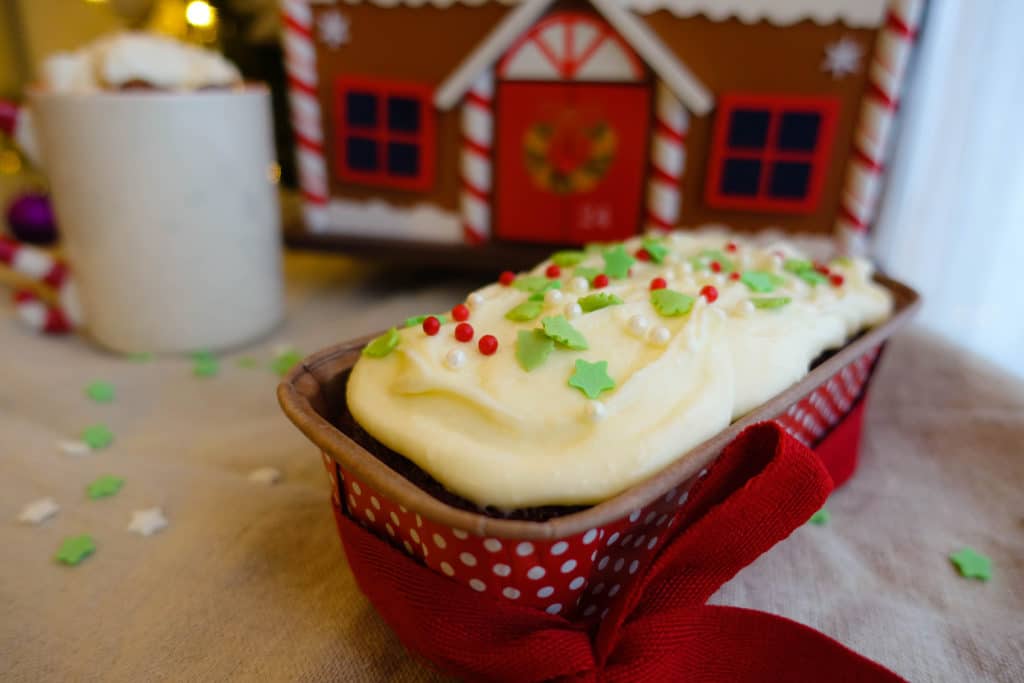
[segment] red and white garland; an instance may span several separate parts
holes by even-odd
[[[14,298],[17,315],[27,326],[36,331],[56,334],[69,332],[82,324],[82,317],[74,286],[66,264],[45,251],[4,237],[0,237],[0,263],[27,279],[55,290],[58,296],[59,306],[50,306],[29,289],[15,291]]]

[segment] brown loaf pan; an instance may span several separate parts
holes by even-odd
[[[912,288],[879,274],[875,279],[892,292],[895,304],[893,315],[884,323],[867,331],[817,365],[799,382],[734,422],[726,429],[685,453],[659,473],[615,496],[594,506],[541,522],[497,518],[451,506],[429,494],[389,467],[330,421],[345,411],[347,374],[359,357],[361,350],[374,335],[348,341],[313,354],[290,372],[278,387],[278,399],[286,415],[310,440],[348,472],[394,502],[439,524],[481,536],[525,540],[543,540],[567,537],[621,519],[695,476],[710,464],[737,435],[750,425],[775,418],[848,364],[885,341],[907,322],[920,303],[919,296]]]

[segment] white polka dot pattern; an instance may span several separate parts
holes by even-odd
[[[343,505],[347,515],[440,574],[495,599],[513,600],[522,605],[574,620],[599,620],[629,589],[633,583],[643,577],[652,559],[678,532],[679,515],[697,478],[660,493],[653,501],[614,522],[562,539],[528,541],[477,536],[464,530],[448,528],[396,504],[339,468],[334,460],[324,455],[323,462],[330,482],[336,487],[332,494],[335,505]],[[851,363],[777,419],[780,424],[804,443],[814,443],[850,411],[861,393],[879,353],[876,349]]]

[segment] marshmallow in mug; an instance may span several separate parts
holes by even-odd
[[[160,90],[191,90],[210,87],[229,87],[242,83],[241,74],[235,66],[218,53],[158,35],[138,32],[126,32],[103,38],[70,53],[59,53],[45,59],[42,70],[44,85],[50,92],[67,93],[85,93],[108,89],[117,89],[140,82]]]

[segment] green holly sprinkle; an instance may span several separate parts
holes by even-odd
[[[624,300],[613,294],[605,292],[599,292],[580,298],[577,302],[584,312],[592,312],[609,306],[622,304]]]
[[[208,350],[202,349],[203,350],[198,350],[191,353],[191,356],[194,361],[198,363],[203,361],[216,360],[216,356],[212,352]]]
[[[601,269],[594,267],[580,266],[574,269],[573,275],[576,276],[585,278],[589,284],[593,285],[593,280],[602,272]]]
[[[750,290],[760,293],[765,293],[772,292],[778,286],[785,282],[782,278],[770,272],[758,271],[746,271],[741,276],[740,281],[747,286]]]
[[[705,250],[696,256],[690,259],[691,265],[696,269],[703,269],[708,268],[710,263],[714,261],[718,262],[721,267],[721,273],[730,273],[735,270],[735,266],[732,260],[727,257],[721,250]]]
[[[779,309],[792,302],[790,297],[761,297],[759,298],[752,298],[750,300],[756,308],[763,309]]]
[[[376,358],[381,358],[386,356],[392,352],[399,344],[400,340],[400,336],[396,328],[391,328],[386,332],[373,340],[362,350],[363,355]]]
[[[260,363],[258,359],[254,357],[250,356],[244,356],[237,359],[236,363],[240,368],[249,369],[254,369],[259,367]]]
[[[91,450],[98,450],[108,447],[114,441],[114,435],[104,424],[96,424],[86,427],[81,434],[81,440],[88,445]]]
[[[584,336],[568,322],[564,316],[558,315],[559,316],[547,317],[542,320],[542,325],[544,333],[550,338],[562,345],[570,349],[577,350],[585,350],[589,348],[586,340]]]
[[[216,376],[219,372],[219,362],[217,358],[213,357],[196,358],[193,368],[193,374],[197,377],[203,377],[203,378]]]
[[[406,319],[402,325],[403,328],[420,326],[429,317],[436,317],[441,325],[446,324],[448,320],[445,314],[424,314],[422,315],[414,316]]]
[[[573,250],[565,250],[554,253],[550,259],[553,263],[561,267],[567,267],[574,266],[580,263],[586,257],[585,252]]]
[[[294,367],[300,363],[303,357],[302,353],[295,349],[288,349],[274,358],[270,365],[271,370],[280,376],[284,376]]]
[[[54,558],[56,561],[69,566],[75,566],[94,552],[96,548],[94,541],[89,535],[81,535],[76,537],[68,537],[63,540]]]
[[[576,359],[575,364],[575,370],[568,382],[569,386],[579,389],[585,395],[590,399],[597,399],[603,391],[615,389],[615,382],[607,373],[608,361],[601,361],[590,363],[582,359]]]
[[[822,526],[826,525],[830,520],[831,516],[829,511],[824,507],[812,515],[808,521],[811,524]]]
[[[657,264],[662,264],[665,257],[669,253],[669,249],[663,245],[662,241],[648,237],[643,239],[642,243],[643,247],[650,256],[652,261]]]
[[[98,403],[109,403],[113,401],[115,397],[115,388],[110,382],[102,381],[94,381],[86,386],[85,393],[89,398]]]
[[[981,581],[987,581],[992,577],[991,559],[970,547],[965,547],[949,555],[950,560],[962,577],[977,579]]]
[[[808,284],[814,286],[828,281],[827,277],[821,273],[811,268],[812,269],[802,270],[794,274]]]
[[[544,364],[547,358],[554,349],[555,343],[541,330],[536,329],[532,330],[522,330],[518,332],[516,346],[516,358],[522,368],[528,372]]]
[[[536,319],[542,311],[544,306],[543,301],[543,295],[541,295],[541,300],[533,300],[533,295],[528,300],[523,302],[509,310],[505,315],[506,319],[518,322],[527,322]]]
[[[518,277],[513,283],[513,287],[521,291],[532,293],[537,293],[544,292],[550,289],[560,289],[561,285],[560,281],[550,279],[544,276],[534,275]]]
[[[808,270],[813,270],[813,264],[811,261],[803,259],[788,259],[784,261],[783,268],[787,271],[796,274]]]
[[[658,313],[665,317],[676,317],[684,315],[690,312],[695,301],[694,297],[669,289],[660,289],[651,292],[650,299],[653,306]]]
[[[621,244],[606,251],[602,254],[605,264],[604,272],[609,277],[615,279],[622,279],[627,277],[629,270],[635,262],[635,259],[627,253]]]
[[[117,493],[121,489],[124,484],[124,479],[110,475],[102,475],[87,486],[87,494],[90,499],[97,499],[109,497]]]

